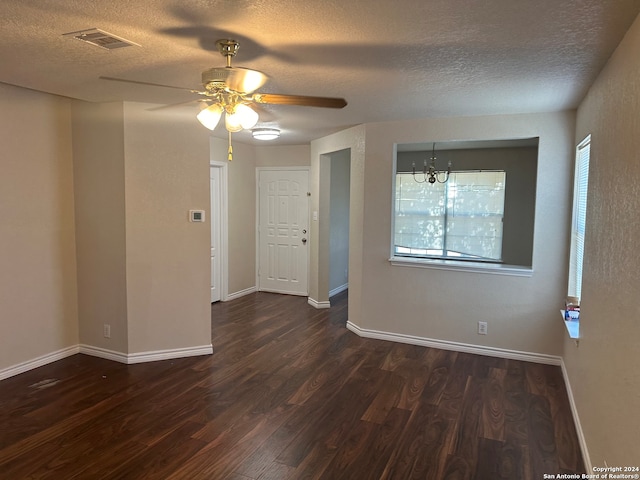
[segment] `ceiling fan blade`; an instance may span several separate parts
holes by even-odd
[[[344,98],[321,97],[294,95],[272,94],[254,94],[253,99],[256,103],[282,105],[288,105],[307,106],[329,108],[343,108],[348,104]]]
[[[171,104],[166,105],[162,105],[157,107],[148,108],[147,111],[159,111],[189,105],[206,101],[201,99],[195,99],[197,100],[192,100],[190,101]]]
[[[227,81],[230,89],[239,92],[250,93],[256,90],[265,84],[268,79],[267,75],[259,71],[238,67],[232,67],[235,74],[230,76]]]
[[[177,89],[194,93],[203,93],[197,90],[186,88],[154,83],[117,78],[113,77],[101,76],[99,78],[104,80],[124,82],[125,83],[130,83],[149,86],[155,86],[160,87]]]
[[[202,72],[202,81],[203,85],[222,83],[231,91],[247,94],[252,92],[261,87],[268,79],[267,75],[258,71],[240,67],[215,67]]]

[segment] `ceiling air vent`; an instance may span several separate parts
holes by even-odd
[[[109,50],[111,50],[131,46],[141,46],[137,44],[96,28],[63,34],[65,36],[73,38]]]

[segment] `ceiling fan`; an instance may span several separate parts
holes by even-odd
[[[202,97],[195,101],[203,104],[197,118],[203,126],[211,130],[215,129],[224,113],[225,121],[225,126],[229,133],[238,132],[244,129],[251,129],[258,121],[259,115],[250,105],[255,104],[290,105],[330,108],[344,108],[348,102],[341,98],[262,93],[255,92],[269,80],[267,75],[259,71],[241,67],[232,67],[231,60],[238,52],[239,44],[236,40],[223,39],[216,42],[217,49],[226,59],[226,67],[215,67],[202,72],[202,78],[203,90],[198,90],[146,82],[101,76],[100,79],[171,88],[189,91]],[[231,144],[228,151],[231,160]]]

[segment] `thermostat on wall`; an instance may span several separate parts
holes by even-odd
[[[189,210],[189,216],[190,222],[204,222],[205,220],[205,211],[203,210]]]

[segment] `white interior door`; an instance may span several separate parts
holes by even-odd
[[[211,165],[210,170],[210,194],[211,202],[210,215],[211,237],[211,303],[216,302],[221,300],[221,262],[220,253],[221,231],[221,205],[220,168]]]
[[[298,295],[308,295],[308,233],[309,225],[308,170],[259,170],[259,176],[258,263],[258,290]]]

